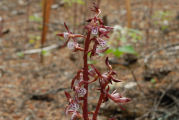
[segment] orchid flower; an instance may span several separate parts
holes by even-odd
[[[109,92],[106,93],[108,97],[109,98],[115,102],[116,103],[126,103],[132,100],[129,98],[123,97],[118,93],[116,93],[116,90],[112,92],[112,94],[107,93]]]

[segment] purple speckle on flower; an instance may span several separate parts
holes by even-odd
[[[92,29],[92,33],[93,35],[97,35],[98,33],[98,27],[93,27]]]
[[[77,93],[81,96],[83,97],[86,93],[86,89],[85,88],[81,88],[77,90]]]
[[[67,45],[68,48],[72,50],[75,49],[76,44],[74,43],[76,42],[73,42],[69,41]]]
[[[69,110],[76,111],[79,109],[79,105],[76,103],[71,103],[69,106]]]
[[[105,47],[106,45],[106,41],[100,38],[97,39],[97,40],[100,46]]]

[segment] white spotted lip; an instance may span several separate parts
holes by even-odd
[[[93,27],[92,30],[92,32],[90,32],[94,35],[97,35],[98,33],[98,27]]]

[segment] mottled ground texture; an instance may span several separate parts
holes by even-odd
[[[3,22],[0,22],[0,28],[3,33],[0,37],[0,120],[70,120],[69,116],[66,116],[64,110],[67,103],[66,99],[64,95],[64,90],[70,91],[70,82],[79,68],[82,66],[82,54],[73,52],[66,48],[55,49],[42,53],[45,55],[43,64],[40,63],[40,57],[39,53],[23,55],[22,51],[40,48],[41,31],[42,29],[41,0],[0,0],[0,18],[3,18]],[[106,120],[111,117],[115,117],[119,120],[179,120],[179,72],[179,0],[153,0],[153,6],[151,3],[152,0],[131,0],[132,20],[132,28],[142,31],[142,39],[136,42],[129,41],[135,48],[138,54],[137,57],[126,54],[117,59],[114,55],[109,54],[113,68],[117,71],[119,79],[124,81],[120,83],[111,85],[112,89],[116,89],[124,95],[132,99],[130,103],[123,105],[117,105],[109,101],[101,106],[99,120]],[[87,8],[85,5],[77,5],[77,12],[76,27],[74,27],[74,4],[71,6],[63,3],[62,0],[54,0],[51,13],[51,20],[49,26],[49,30],[45,46],[50,46],[56,44],[63,44],[65,40],[57,38],[56,33],[65,31],[63,24],[64,20],[67,23],[70,29],[80,33],[83,32],[82,27],[86,18],[92,14],[88,9],[93,4],[88,0]],[[108,25],[113,26],[115,25],[126,26],[127,24],[125,4],[125,0],[101,0],[101,4],[102,16]],[[90,95],[89,100],[89,109],[94,110],[98,94],[96,90],[97,84],[92,84],[89,89],[93,91]],[[98,59],[98,68],[102,71],[106,70],[104,63],[104,56]],[[158,16],[162,12],[168,14],[163,18]],[[119,42],[115,37],[111,41]],[[126,110],[121,110],[121,106]]]

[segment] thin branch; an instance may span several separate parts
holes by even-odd
[[[173,86],[174,85],[179,81],[176,81],[178,80],[174,81],[168,85],[168,86],[160,97],[158,101],[155,106],[155,110],[157,110],[163,98],[166,94],[168,90],[170,90]]]
[[[179,46],[179,43],[173,43],[175,44],[170,44],[163,47],[159,47],[161,48],[156,49],[153,51],[148,55],[144,58],[144,63],[147,64],[150,58],[156,53],[162,50],[167,49],[172,47]]]
[[[64,46],[60,44],[54,44],[52,45],[47,47],[35,49],[27,50],[20,52],[21,53],[24,55],[32,54],[41,53],[43,51],[50,51],[54,49],[57,49],[65,47]]]

